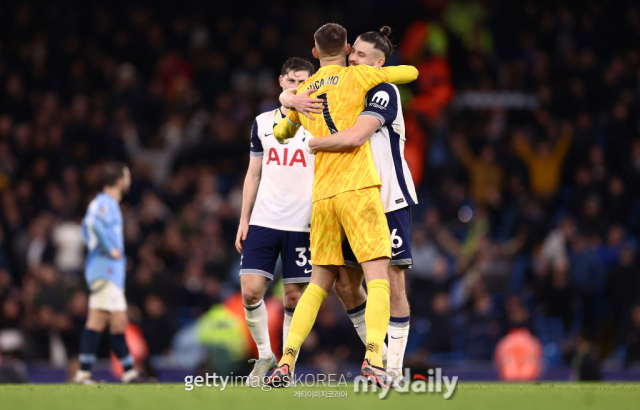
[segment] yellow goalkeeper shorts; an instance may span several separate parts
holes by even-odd
[[[332,197],[315,201],[312,208],[310,239],[311,243],[311,263],[315,265],[344,265],[342,244],[346,236],[359,263],[382,257],[391,258],[391,249],[390,234],[387,221],[380,198],[379,188],[374,186],[357,190],[344,192]]]

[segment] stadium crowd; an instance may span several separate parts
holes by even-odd
[[[400,50],[388,63],[415,64],[422,72],[417,83],[403,88],[407,137],[406,156],[418,187],[420,204],[414,209],[414,267],[408,274],[412,321],[407,364],[420,367],[438,360],[492,360],[496,343],[512,328],[528,327],[544,344],[558,347],[555,353],[544,352],[551,364],[569,363],[577,341],[587,340],[601,358],[612,357],[628,363],[640,360],[640,272],[637,259],[640,223],[640,7],[587,0],[579,6],[559,1],[545,6],[534,1],[492,2],[491,8],[476,0],[401,2],[414,21],[395,24],[371,8],[362,15],[342,12],[339,5],[292,17],[283,2],[275,2],[260,16],[189,2],[176,6],[161,2],[154,10],[125,3],[99,7],[74,7],[56,0],[21,2],[3,7],[0,23],[0,332],[15,329],[23,337],[16,354],[27,361],[54,360],[61,344],[68,358],[77,355],[79,338],[86,317],[87,293],[82,273],[85,252],[78,228],[87,204],[100,188],[100,167],[106,159],[124,160],[132,167],[133,186],[123,205],[128,272],[126,292],[132,321],[140,327],[152,355],[168,355],[175,332],[239,290],[239,257],[233,245],[241,203],[242,182],[249,158],[249,132],[254,116],[277,105],[279,65],[291,55],[310,57],[312,31],[329,19],[346,25],[352,42],[359,30],[371,30],[390,23]],[[299,360],[310,363],[360,357],[360,342],[338,300],[326,305]],[[534,106],[510,106],[490,99],[502,91],[534,97]],[[479,90],[487,97],[471,108],[461,96]]]

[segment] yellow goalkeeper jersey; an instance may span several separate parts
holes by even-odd
[[[290,110],[287,117],[289,121],[281,121],[274,129],[274,136],[280,140],[293,137],[301,124],[316,138],[325,137],[354,125],[358,116],[364,109],[364,100],[367,92],[376,85],[387,82],[401,84],[413,81],[418,77],[418,70],[412,66],[403,66],[378,68],[366,65],[350,66],[329,65],[320,68],[317,72],[298,87],[296,94],[311,89],[317,90],[312,96],[324,100],[324,109],[322,114],[312,114],[314,120],[301,116],[294,110]],[[329,198],[343,192],[381,185],[371,154],[368,140],[363,146],[347,152],[316,152],[313,191],[313,201]]]

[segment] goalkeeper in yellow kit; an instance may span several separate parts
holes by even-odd
[[[390,235],[379,192],[380,183],[368,142],[349,152],[320,152],[316,154],[315,164],[311,226],[311,260],[313,267],[311,282],[299,301],[293,317],[283,356],[268,384],[277,387],[288,386],[299,348],[311,330],[319,309],[336,279],[338,267],[344,264],[342,244],[346,236],[364,272],[368,293],[368,300],[365,313],[366,333],[366,353],[361,372],[363,376],[372,378],[378,385],[389,387],[390,380],[382,365],[382,348],[389,321],[390,292],[387,270],[391,254]],[[414,81],[418,75],[417,68],[406,66],[377,68],[364,65],[346,67],[346,57],[350,52],[346,30],[338,24],[328,23],[314,33],[315,45],[313,55],[320,60],[321,69],[297,88],[298,93],[311,89],[316,91],[316,98],[323,100],[324,109],[321,117],[312,120],[291,110],[286,121],[281,121],[274,129],[274,137],[283,143],[294,136],[301,125],[316,138],[325,137],[354,125],[358,116],[363,110],[366,92],[380,83],[390,82],[399,84]]]

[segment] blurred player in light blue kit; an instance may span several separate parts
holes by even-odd
[[[88,248],[88,253],[85,265],[85,278],[90,291],[88,318],[81,338],[79,360],[82,368],[75,375],[74,382],[82,384],[95,384],[96,382],[91,376],[91,369],[96,357],[99,346],[101,334],[108,325],[111,333],[111,348],[124,368],[123,382],[139,381],[139,374],[133,366],[134,362],[125,340],[124,333],[128,324],[127,307],[124,291],[126,263],[124,252],[123,220],[119,205],[122,198],[129,190],[131,182],[130,171],[125,164],[114,162],[105,165],[103,172],[103,190],[91,202],[82,223],[82,236]]]

